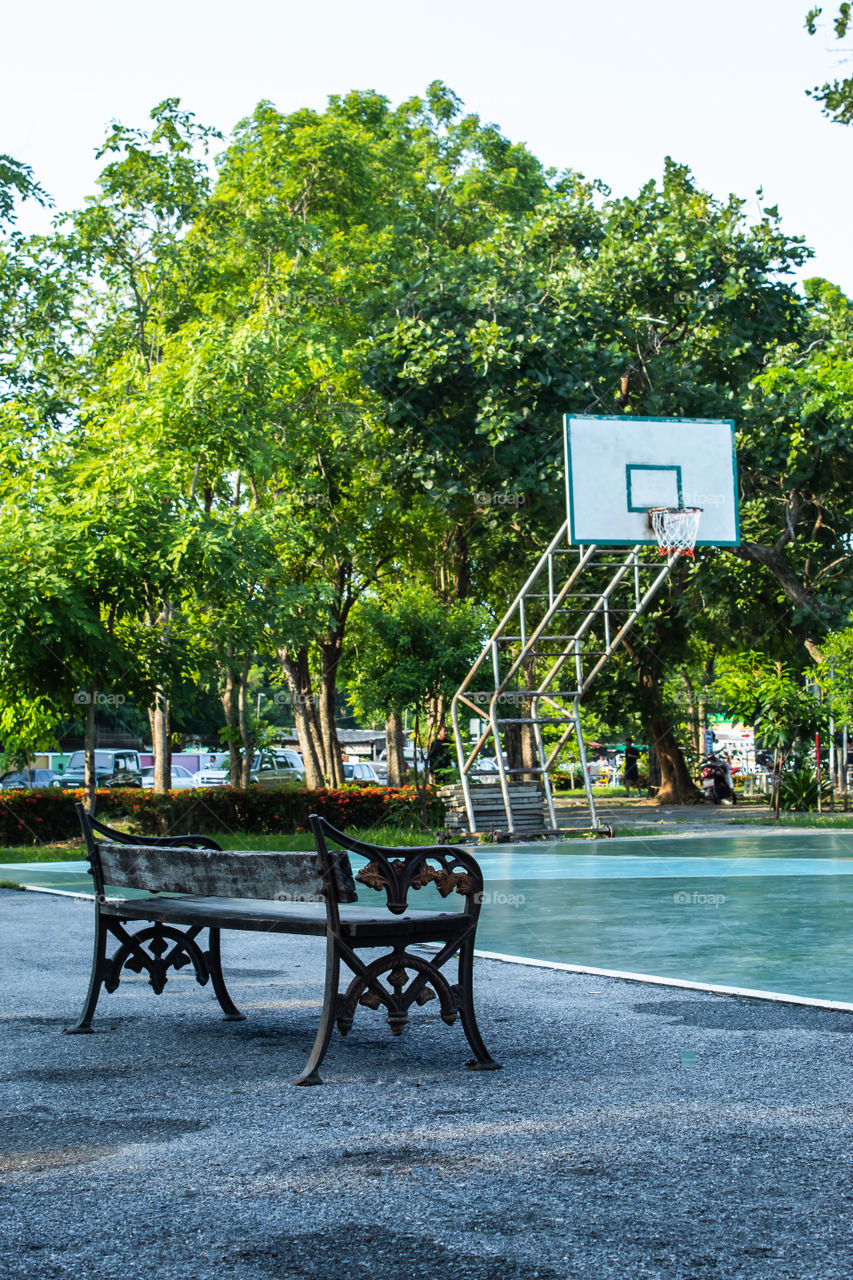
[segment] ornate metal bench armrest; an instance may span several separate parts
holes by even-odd
[[[480,866],[470,853],[455,846],[436,846],[396,847],[377,846],[356,840],[335,828],[324,818],[311,814],[309,819],[320,859],[324,868],[330,865],[331,855],[327,841],[365,858],[368,863],[355,876],[356,881],[372,889],[385,892],[388,910],[397,915],[407,911],[409,893],[433,883],[443,898],[455,892],[465,897],[465,912],[476,917],[482,903],[483,878]]]

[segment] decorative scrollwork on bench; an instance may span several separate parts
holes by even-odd
[[[454,989],[440,971],[428,960],[404,950],[398,950],[374,961],[351,981],[345,993],[337,997],[336,1020],[340,1032],[344,1035],[351,1029],[357,1004],[375,1010],[384,1005],[387,1011],[387,1020],[393,1034],[400,1035],[408,1020],[408,1011],[413,1004],[420,1006],[439,998],[442,1021],[451,1026],[458,1016],[457,998]]]
[[[356,881],[376,891],[387,891],[390,902],[405,904],[408,889],[419,890],[432,883],[444,899],[454,890],[465,897],[473,891],[474,885],[471,875],[465,869],[455,869],[458,865],[452,854],[446,858],[430,854],[432,858],[440,863],[438,867],[431,866],[425,858],[419,862],[394,859],[368,862],[355,876]]]
[[[165,986],[169,968],[179,970],[192,962],[197,982],[203,986],[208,982],[209,972],[206,957],[195,940],[200,928],[181,929],[161,923],[157,923],[131,934],[115,921],[108,921],[107,928],[122,943],[113,956],[105,959],[104,986],[110,994],[118,988],[123,968],[139,974],[145,971],[156,994],[161,994]]]

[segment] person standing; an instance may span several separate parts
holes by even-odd
[[[642,796],[639,780],[638,764],[640,755],[639,751],[634,745],[630,737],[626,739],[625,753],[624,780],[626,796],[630,796],[632,786],[636,787],[638,797]]]

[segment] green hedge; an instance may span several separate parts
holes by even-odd
[[[407,827],[419,825],[419,802],[413,787],[391,788],[347,786],[336,790],[267,790],[256,787],[243,791],[228,787],[190,789],[162,794],[136,789],[98,790],[95,816],[108,823],[120,817],[130,817],[132,830],[138,834],[153,835],[240,831],[268,834],[288,833],[308,828],[308,814],[318,813],[340,828],[366,828],[379,824]],[[0,793],[0,845],[40,844],[72,839],[81,835],[74,802],[82,798],[82,791],[41,790]],[[443,820],[443,807],[432,789],[428,789],[428,817],[434,826]]]
[[[41,790],[0,792],[0,845],[9,846],[48,843],[72,839],[81,835],[80,826],[75,809],[75,802],[82,797],[82,792],[63,791],[56,789],[39,789]],[[102,798],[108,803],[112,798],[108,792],[99,792],[98,806],[101,813]],[[102,811],[107,813],[107,803]]]

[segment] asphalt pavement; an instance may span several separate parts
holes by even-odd
[[[830,1280],[852,1276],[853,1015],[482,960],[475,966],[480,1028],[502,1071],[471,1073],[461,1027],[446,1028],[427,1004],[400,1038],[392,1038],[380,1013],[360,1009],[350,1036],[333,1040],[321,1087],[300,1089],[290,1083],[309,1051],[322,993],[321,941],[231,933],[223,937],[223,966],[246,1022],[224,1023],[211,991],[182,971],[157,998],[143,978],[130,974],[114,995],[103,995],[92,1036],[64,1036],[85,995],[91,954],[92,904],[44,894],[1,891],[0,924],[3,988],[0,1273],[6,1280],[194,1280],[322,1277],[326,1280],[635,1280]]]

